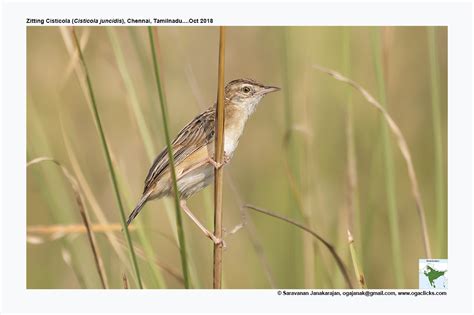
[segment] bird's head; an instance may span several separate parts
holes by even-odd
[[[247,79],[238,79],[230,82],[226,85],[225,90],[225,94],[226,104],[231,105],[238,106],[246,109],[250,114],[255,110],[256,106],[265,95],[272,92],[279,91],[280,88],[273,86],[267,86],[253,80]]]

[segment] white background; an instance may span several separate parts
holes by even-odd
[[[77,3],[9,1],[3,3],[2,22],[2,58],[1,155],[1,231],[2,251],[0,280],[2,292],[0,304],[2,310],[8,312],[188,312],[198,311],[205,312],[349,312],[421,312],[436,313],[472,312],[472,99],[472,6],[470,2],[421,3],[339,2],[323,3],[295,2],[279,3],[247,1],[235,2],[184,3],[179,1],[166,2],[89,2]],[[25,182],[26,142],[26,17],[35,18],[83,17],[166,18],[213,17],[215,25],[448,25],[448,130],[448,165],[449,253],[449,290],[447,296],[389,297],[298,297],[278,296],[275,290],[225,290],[221,291],[203,290],[107,290],[26,290],[26,187]]]

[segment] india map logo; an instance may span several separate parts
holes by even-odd
[[[447,259],[419,259],[419,289],[440,289],[444,290],[448,288],[448,264]]]

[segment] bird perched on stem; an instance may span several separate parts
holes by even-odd
[[[174,160],[181,208],[206,235],[217,244],[221,244],[222,240],[217,238],[199,222],[186,205],[186,201],[190,196],[206,187],[213,181],[214,169],[222,167],[214,161],[215,119],[216,111],[215,104],[197,116],[182,129],[172,143],[172,149]],[[280,90],[278,87],[264,85],[253,80],[245,79],[237,79],[228,83],[225,88],[225,100],[224,108],[225,112],[224,139],[224,164],[228,163],[233,155],[248,119],[255,110],[257,105],[266,94]],[[173,189],[169,160],[166,147],[164,148],[154,161],[145,180],[145,187],[142,196],[128,218],[127,224],[128,226],[139,213],[146,202],[150,200],[173,195]]]

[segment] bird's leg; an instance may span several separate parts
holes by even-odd
[[[202,232],[216,244],[221,246],[225,248],[226,246],[223,240],[219,238],[215,237],[216,236],[204,227],[204,226],[194,215],[188,208],[185,200],[181,200],[180,203],[181,208],[201,230]]]
[[[213,157],[208,157],[207,162],[211,164],[217,169],[221,168],[223,165],[227,164],[230,160],[230,158],[228,156],[224,155],[224,159],[223,163],[219,163],[212,158]]]

